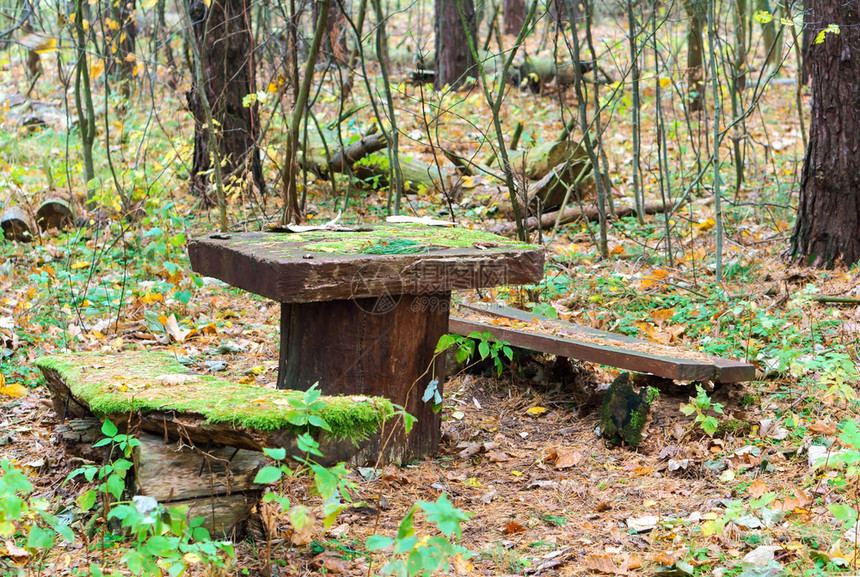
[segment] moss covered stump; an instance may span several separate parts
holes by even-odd
[[[615,379],[606,392],[600,413],[601,435],[615,444],[625,443],[632,448],[638,447],[642,439],[642,434],[647,424],[652,401],[656,398],[657,390],[651,387],[644,386],[637,392],[634,388],[635,376],[625,372],[621,374]]]

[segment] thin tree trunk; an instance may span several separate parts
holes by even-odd
[[[702,29],[705,18],[703,10],[706,5],[702,0],[685,0],[684,6],[690,21],[687,39],[688,48],[687,57],[688,93],[689,111],[702,111],[703,101],[703,80],[704,76],[703,57],[703,40]]]
[[[78,117],[84,163],[84,174],[87,185],[87,196],[88,200],[92,199],[93,191],[89,184],[95,177],[92,150],[95,137],[95,113],[92,99],[87,52],[87,37],[84,26],[84,9],[82,0],[75,0],[75,15],[74,24],[76,59],[74,88],[75,104]]]
[[[285,225],[301,222],[302,216],[297,192],[296,181],[298,174],[297,151],[301,121],[307,104],[316,61],[319,53],[325,28],[324,23],[326,21],[332,0],[322,0],[313,38],[305,68],[304,75],[294,103],[290,122],[284,162],[281,173],[281,177],[284,202],[281,224]]]

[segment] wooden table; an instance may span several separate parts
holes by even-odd
[[[486,233],[464,229],[405,224],[367,226],[355,231],[318,231],[298,233],[271,233],[212,234],[189,242],[190,260],[194,271],[281,303],[278,387],[305,390],[318,381],[323,394],[358,394],[387,397],[419,419],[406,439],[399,421],[385,448],[386,460],[403,463],[434,452],[440,439],[439,417],[421,398],[430,380],[444,381],[444,358],[433,359],[437,340],[447,332],[451,290],[537,283],[543,276],[544,250]],[[379,444],[369,449],[368,457],[379,452]],[[387,439],[390,427],[381,438]]]

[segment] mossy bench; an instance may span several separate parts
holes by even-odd
[[[296,437],[307,431],[318,441],[324,457],[316,460],[325,465],[352,458],[394,412],[390,400],[363,396],[323,396],[324,407],[309,412],[324,419],[331,431],[309,425],[295,426],[296,408],[289,402],[302,398],[303,391],[266,389],[222,380],[212,376],[197,375],[165,353],[145,352],[125,352],[116,354],[68,354],[43,357],[34,362],[42,371],[60,420],[110,419],[120,430],[135,433],[141,440],[135,471],[137,491],[165,502],[188,504],[192,511],[209,517],[208,527],[220,533],[229,533],[255,504],[261,488],[251,482],[257,469],[264,463],[262,448],[285,448],[289,454],[300,455]]]

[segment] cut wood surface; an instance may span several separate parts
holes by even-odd
[[[53,229],[63,230],[73,225],[74,219],[74,210],[68,201],[58,198],[48,198],[40,204],[36,214],[36,222],[42,231]]]
[[[319,231],[306,233],[268,233],[216,234],[190,241],[188,249],[193,270],[256,294],[284,303],[314,302],[377,297],[401,294],[428,294],[475,288],[535,283],[543,277],[544,249],[480,231],[406,224],[365,226],[354,232]]]
[[[307,430],[290,424],[287,415],[292,409],[288,401],[301,393],[291,390],[274,390],[223,381],[211,376],[195,375],[166,353],[130,352],[118,354],[93,354],[59,355],[37,359],[36,364],[42,371],[52,395],[55,412],[62,419],[96,416],[109,419],[120,428],[135,428],[202,446],[219,445],[259,451],[267,447],[284,447],[292,454],[304,454],[297,449],[297,433]],[[349,459],[361,448],[355,442],[367,439],[392,413],[391,403],[387,399],[362,397],[323,397],[327,405],[318,412],[332,428],[331,435],[312,426],[309,431],[321,442],[326,463]]]
[[[482,332],[489,331],[495,338],[526,349],[603,364],[637,372],[649,373],[674,380],[691,381],[740,382],[754,380],[756,367],[749,364],[641,340],[627,336],[591,328],[505,306],[479,303],[462,306],[465,314],[478,313],[480,319],[451,317],[449,321],[449,331],[455,334],[467,335],[474,331]],[[516,320],[520,326],[503,326],[493,323],[492,317]]]
[[[30,224],[30,220],[24,210],[19,206],[12,206],[4,210],[0,216],[0,226],[6,239],[22,242],[29,242],[33,240],[33,231]]]

